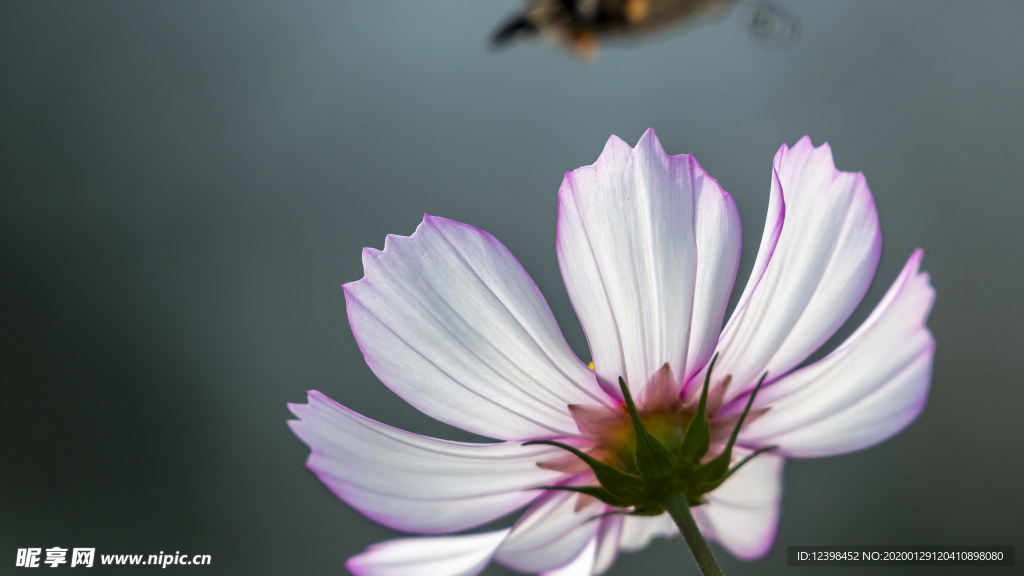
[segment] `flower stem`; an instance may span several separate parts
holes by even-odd
[[[716,561],[707,543],[703,537],[693,517],[688,504],[686,494],[682,492],[678,492],[669,496],[664,505],[667,510],[679,528],[696,561],[703,576],[722,576],[723,574]]]

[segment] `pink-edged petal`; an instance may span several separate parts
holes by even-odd
[[[712,353],[735,277],[741,241],[739,216],[733,201],[690,155],[667,156],[652,130],[647,131],[634,149],[613,135],[595,164],[567,173],[560,190],[557,245],[560,268],[571,299],[587,337],[599,382],[610,394],[619,395],[618,378],[624,377],[637,398],[651,377],[667,362],[680,383],[698,370]]]
[[[564,566],[555,569],[542,572],[540,576],[592,576],[594,573],[595,554],[597,546],[597,537],[595,536],[577,556],[577,557]]]
[[[621,534],[623,515],[610,515],[600,519],[600,525],[595,536],[577,557],[568,564],[559,568],[543,572],[541,576],[598,576],[605,573],[611,567],[618,555],[620,534]]]
[[[781,498],[781,480],[784,458],[773,454],[760,454],[743,466],[721,486],[706,496],[707,504],[693,510],[704,535],[717,541],[735,556],[748,560],[760,558],[767,554],[773,544],[777,528]],[[735,455],[740,458],[746,455],[743,450],[738,450]]]
[[[918,271],[923,252],[919,250],[912,255],[899,276],[867,320],[836,350],[818,362],[788,375],[766,388],[757,399],[759,405],[770,409],[744,429],[740,437],[741,442],[757,445],[777,445],[785,455],[805,457],[830,455],[860,449],[890,437],[913,421],[922,409],[928,392],[934,348],[934,341],[925,323],[934,300],[934,293],[927,274]]]
[[[466,576],[475,576],[485,568],[507,534],[508,529],[492,532],[460,536],[403,538],[383,542],[372,545],[364,552],[349,559],[346,563],[348,570],[356,576]]]
[[[596,535],[600,524],[598,517],[607,510],[606,506],[594,500],[582,507],[578,506],[581,498],[590,498],[564,491],[549,491],[536,501],[516,523],[496,554],[496,559],[506,566],[518,571],[534,573],[561,567],[575,559]]]
[[[658,537],[670,538],[678,534],[678,529],[668,513],[653,517],[639,516],[627,516],[623,518],[623,524],[620,537],[620,549],[628,552],[640,550],[648,546],[651,541]]]
[[[364,255],[364,278],[344,286],[350,323],[370,368],[392,390],[421,411],[448,424],[491,438],[517,440],[575,434],[577,429],[565,406],[572,403],[603,404],[609,401],[596,385],[593,373],[572,353],[540,292],[512,254],[493,236],[467,225],[427,215],[412,237],[388,236],[383,252],[368,249]]]
[[[734,326],[743,316],[742,312],[747,308],[756,289],[764,275],[779,240],[785,219],[785,200],[783,196],[781,186],[778,181],[778,176],[773,169],[771,186],[765,224],[759,248],[753,268],[735,308],[728,322],[722,331],[722,335],[729,335],[735,332]],[[690,378],[686,384],[685,396],[695,402],[700,393],[703,380],[703,374],[698,378]],[[725,387],[716,390],[717,386],[725,381],[721,378],[716,378],[712,391],[724,398]]]
[[[755,290],[763,277],[777,245],[784,225],[786,208],[781,186],[778,175],[773,168],[766,219],[757,255],[750,275],[733,313],[722,332],[724,334],[731,332],[740,312],[747,308]]]
[[[604,517],[598,531],[594,562],[592,573],[596,576],[603,574],[613,565],[618,555],[623,525],[624,516],[616,514]]]
[[[776,155],[773,167],[773,198],[781,190],[785,207],[782,229],[776,244],[762,242],[758,262],[763,264],[765,251],[772,251],[762,275],[751,275],[756,287],[749,287],[723,333],[719,347],[720,357],[714,371],[722,375],[731,374],[734,380],[726,399],[734,397],[752,386],[763,372],[769,372],[769,381],[782,375],[805,359],[834,333],[850,315],[866,292],[878,263],[881,241],[875,204],[862,174],[841,172],[836,169],[827,143],[815,149],[806,136],[791,149],[784,145]],[[777,223],[769,214],[769,227]]]
[[[307,404],[291,404],[290,409],[300,420],[289,421],[291,428],[313,450],[306,464],[329,489],[356,509],[382,524],[399,530],[433,533],[461,530],[498,518],[532,501],[539,493],[529,488],[551,483],[562,477],[561,473],[539,468],[535,462],[559,453],[558,449],[541,446],[523,446],[518,443],[475,444],[446,441],[422,436],[388,426],[355,413],[318,392],[310,391]]]

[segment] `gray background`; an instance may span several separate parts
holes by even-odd
[[[574,348],[588,356],[559,277],[554,249],[555,196],[563,171],[593,162],[611,132],[633,143],[652,125],[670,153],[691,152],[737,198],[746,238],[739,282],[749,273],[767,206],[771,157],[779,144],[808,133],[833,145],[840,168],[865,171],[877,202],[885,241],[879,274],[854,323],[866,315],[915,247],[922,246],[939,297],[930,322],[938,343],[932,394],[923,417],[895,439],[862,453],[788,464],[780,530],[773,554],[755,565],[721,558],[728,574],[805,574],[784,564],[786,544],[1022,544],[1022,443],[1021,322],[1024,96],[1024,3],[1017,1],[776,0],[800,18],[804,35],[792,50],[772,50],[746,33],[743,13],[684,32],[671,32],[638,44],[607,46],[587,64],[539,41],[496,53],[485,48],[487,33],[519,5],[515,0],[60,2],[26,1],[0,3],[0,379],[0,572],[11,573],[17,547],[95,547],[102,553],[212,553],[213,567],[168,569],[199,574],[337,574],[346,558],[392,533],[364,519],[325,491],[302,466],[307,450],[286,428],[286,402],[299,402],[312,387],[372,417],[422,433],[468,438],[412,410],[378,382],[364,364],[347,325],[340,284],[361,277],[360,247],[381,247],[386,233],[410,234],[425,211],[492,231],[517,255],[545,293]],[[691,558],[679,542],[658,542],[646,551],[622,556],[610,574],[695,574]],[[878,574],[953,573],[956,569],[871,569]]]

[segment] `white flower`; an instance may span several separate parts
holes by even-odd
[[[566,575],[601,574],[621,550],[642,549],[652,538],[678,533],[670,517],[603,515],[610,507],[592,497],[537,487],[595,485],[591,470],[562,449],[522,442],[541,439],[568,443],[628,472],[631,431],[617,382],[624,378],[650,430],[664,439],[681,433],[692,416],[709,361],[717,351],[708,401],[713,453],[721,448],[760,375],[769,374],[738,437],[734,459],[766,446],[778,447],[753,459],[692,510],[703,533],[743,559],[767,553],[776,532],[783,458],[823,456],[860,449],[888,438],[909,424],[922,410],[929,384],[934,342],[925,324],[934,296],[927,274],[918,272],[922,251],[915,252],[871,316],[837,349],[818,362],[797,368],[843,324],[867,291],[879,259],[881,240],[874,203],[862,175],[836,171],[827,144],[815,149],[806,136],[792,148],[782,146],[774,159],[767,221],[752,273],[729,321],[721,328],[741,255],[740,218],[732,198],[689,155],[667,156],[652,130],[633,149],[613,136],[595,164],[566,174],[559,195],[557,250],[564,281],[591,348],[593,370],[571,352],[539,290],[512,254],[490,234],[464,224],[427,215],[411,237],[388,236],[384,250],[364,249],[365,278],[344,287],[351,326],[369,366],[386,386],[430,417],[501,442],[482,444],[451,442],[417,435],[365,418],[312,390],[306,405],[292,405],[292,429],[313,449],[307,466],[339,497],[375,521],[401,531],[438,535],[469,529],[530,505],[511,529],[471,535],[409,537],[377,544],[347,562],[351,571],[362,576],[475,575],[493,559],[521,572]]]

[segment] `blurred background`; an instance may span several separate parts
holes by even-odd
[[[633,143],[652,125],[670,154],[689,152],[737,199],[746,238],[738,285],[749,275],[767,206],[771,159],[778,146],[807,134],[832,144],[839,168],[866,173],[880,213],[885,247],[875,284],[841,336],[867,315],[915,247],[921,247],[939,297],[929,323],[938,341],[932,393],[924,415],[901,435],[866,452],[787,464],[781,522],[774,553],[753,565],[720,555],[727,574],[787,574],[786,545],[1020,545],[1024,540],[1024,435],[1018,422],[1024,403],[1021,383],[1024,175],[1024,3],[1012,0],[774,0],[800,21],[800,38],[783,49],[755,38],[744,10],[634,42],[606,44],[587,62],[538,39],[491,51],[488,35],[522,5],[516,0],[384,1],[16,1],[0,3],[0,443],[0,573],[13,573],[17,547],[96,547],[98,553],[211,553],[213,566],[169,569],[200,574],[341,574],[345,559],[393,533],[370,522],[328,493],[303,466],[308,449],[286,428],[287,402],[304,402],[306,389],[316,389],[373,418],[421,433],[456,439],[470,437],[421,415],[381,385],[366,366],[349,330],[340,284],[361,278],[360,248],[382,246],[386,233],[411,234],[425,212],[473,224],[498,236],[534,276],[578,355],[589,356],[560,279],[554,250],[556,194],[563,172],[594,161],[612,132]],[[696,567],[682,543],[659,541],[643,552],[622,556],[609,574],[694,574]],[[973,569],[873,568],[876,574],[968,573]]]

